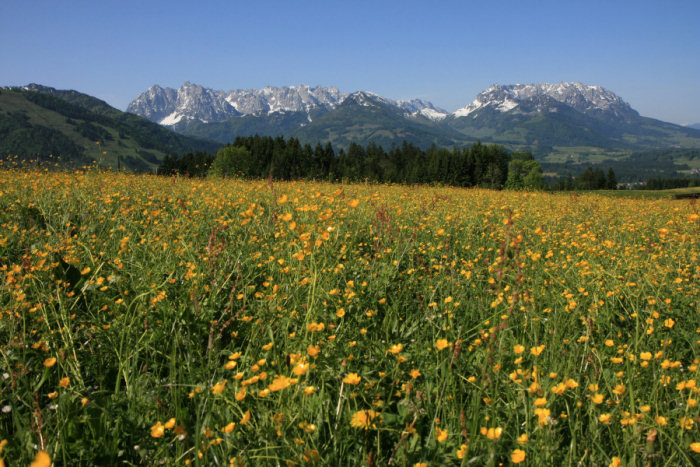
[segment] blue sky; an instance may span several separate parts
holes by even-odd
[[[700,0],[574,1],[341,1],[172,2],[143,0],[111,2],[4,0],[0,25],[0,85],[20,85],[34,82],[64,89],[75,89],[101,98],[120,109],[153,84],[178,88],[185,80],[220,90],[301,84],[335,86],[345,92],[368,89],[391,99],[421,97],[451,111],[470,103],[480,91],[493,84],[572,81],[601,85],[618,94],[643,115],[677,123],[700,123]]]

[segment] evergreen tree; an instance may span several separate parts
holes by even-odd
[[[508,177],[506,181],[505,188],[513,190],[522,189],[524,186],[523,174],[524,170],[523,165],[525,161],[518,159],[514,159],[509,163],[508,170]]]
[[[574,179],[572,175],[573,174],[568,174],[565,185],[565,190],[569,191],[574,189]]]
[[[614,171],[611,166],[607,174],[606,181],[606,188],[610,190],[616,190],[617,188],[617,179]]]

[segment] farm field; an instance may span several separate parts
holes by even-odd
[[[35,460],[64,465],[508,465],[697,465],[700,461],[700,246],[700,208],[691,200],[614,198],[595,194],[551,194],[431,187],[170,178],[90,171],[70,173],[6,170],[0,172],[0,456],[7,465],[26,465]]]

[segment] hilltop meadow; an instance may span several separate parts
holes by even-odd
[[[700,216],[694,200],[616,198],[592,193],[550,193],[449,187],[257,181],[235,179],[164,177],[84,170],[69,172],[5,169],[0,172],[0,405],[0,465],[50,465],[401,465],[697,465],[700,461],[699,353],[700,347]]]

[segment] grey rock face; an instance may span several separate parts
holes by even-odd
[[[317,107],[334,108],[345,96],[335,87],[311,87],[304,85],[278,88],[269,86],[259,90],[239,90],[223,91],[209,89],[186,81],[179,89],[165,88],[154,85],[129,104],[127,111],[144,117],[152,121],[166,125],[172,125],[184,119],[197,120],[204,122],[222,121],[234,116],[249,115],[261,115],[274,112],[301,111],[308,112]]]
[[[127,106],[127,112],[136,114],[155,122],[159,122],[168,115],[175,109],[175,102],[177,98],[177,91],[170,88],[163,88],[157,85],[154,85]]]
[[[283,87],[268,86],[261,89],[218,91],[187,82],[178,89],[163,88],[157,85],[151,87],[129,104],[127,111],[164,125],[173,125],[183,120],[198,120],[204,122],[212,122],[225,120],[235,116],[254,115],[258,116],[278,112],[295,112],[302,111],[308,113],[319,108],[329,110],[333,109],[349,97],[360,98],[358,94],[380,100],[400,108],[409,116],[419,115],[432,119],[440,119],[447,115],[445,111],[434,106],[430,103],[417,99],[406,101],[396,101],[382,98],[373,93],[365,92],[350,94],[342,93],[335,87],[310,86],[306,85]]]
[[[592,116],[613,118],[627,120],[634,119],[640,115],[618,96],[612,92],[599,86],[586,85],[576,82],[562,82],[557,84],[542,83],[538,84],[494,85],[479,94],[473,102],[452,114],[457,117],[465,117],[482,108],[488,107],[502,112],[517,111],[517,107],[526,102],[545,102],[550,99],[569,106],[579,112]]]

